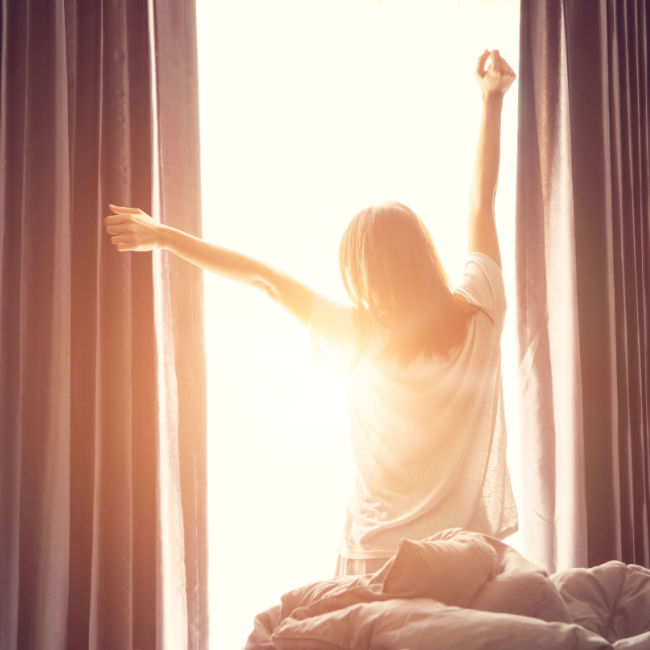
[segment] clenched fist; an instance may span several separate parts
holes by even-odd
[[[498,50],[489,51],[485,50],[480,56],[477,63],[476,76],[478,84],[484,96],[495,95],[504,95],[513,83],[516,77],[515,73],[506,61],[500,55]]]

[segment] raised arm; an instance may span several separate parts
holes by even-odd
[[[201,268],[259,288],[263,289],[283,307],[306,325],[309,321],[310,313],[314,292],[309,288],[288,275],[282,273],[259,261],[234,251],[211,244],[178,229],[159,223],[141,210],[136,208],[115,206],[111,204],[110,209],[117,214],[107,216],[104,220],[106,230],[117,250],[121,252],[132,251],[150,251],[156,249],[167,250]]]
[[[486,50],[479,58],[476,71],[476,76],[482,95],[482,112],[471,193],[468,230],[469,250],[485,253],[501,267],[501,260],[495,220],[494,205],[497,185],[500,153],[501,116],[503,97],[515,78],[515,74],[507,63],[499,54],[498,50],[490,51]]]

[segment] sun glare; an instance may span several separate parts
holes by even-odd
[[[345,300],[337,259],[339,240],[350,218],[367,204],[396,199],[412,207],[428,226],[450,278],[459,278],[466,254],[466,208],[481,102],[472,76],[477,57],[484,48],[498,48],[514,66],[518,59],[518,1],[299,0],[197,0],[198,17],[204,237],[268,262],[332,297]],[[353,484],[353,463],[348,445],[345,400],[340,377],[312,363],[308,333],[261,292],[206,275],[205,312],[208,379],[211,647],[242,647],[256,613],[276,603],[284,590],[333,575],[346,501]],[[517,92],[514,88],[505,102],[497,216],[510,306],[506,324],[503,367],[510,433],[516,433],[513,253]],[[517,440],[511,435],[510,458],[516,458]],[[518,484],[517,464],[510,462],[514,485]]]

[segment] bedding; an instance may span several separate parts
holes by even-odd
[[[550,576],[503,542],[489,536],[458,529],[447,529],[423,541],[403,540],[396,554],[377,572],[359,576],[346,576],[305,585],[283,595],[279,604],[259,614],[255,620],[244,650],[379,650],[582,649],[650,650],[650,569],[614,561],[591,569],[570,569]]]

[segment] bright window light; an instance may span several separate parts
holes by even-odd
[[[413,208],[429,227],[449,277],[458,279],[465,261],[468,194],[480,114],[480,98],[473,76],[477,57],[484,48],[498,48],[515,69],[518,61],[519,0],[237,0],[197,0],[204,236],[211,241],[267,261],[333,298],[346,299],[338,271],[338,242],[350,218],[364,206],[386,200],[398,200]],[[210,591],[212,648],[242,647],[257,613],[278,602],[283,591],[333,575],[347,498],[351,494],[354,465],[348,443],[345,399],[341,379],[312,362],[307,331],[261,292],[206,274],[205,314],[208,371]],[[497,216],[509,304],[502,349],[512,479],[516,491],[519,482],[515,374],[514,283],[514,230],[517,85],[505,100]]]

